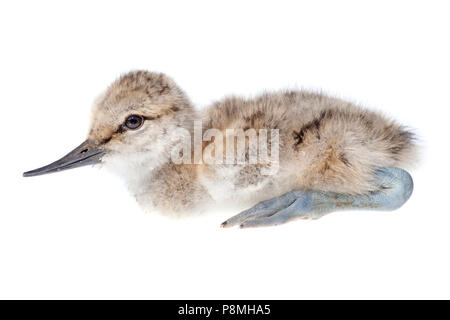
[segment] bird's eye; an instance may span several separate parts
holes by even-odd
[[[144,121],[144,119],[142,116],[138,115],[130,115],[126,120],[124,124],[128,129],[135,130],[139,128],[140,128]]]

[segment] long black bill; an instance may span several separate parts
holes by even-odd
[[[60,171],[93,164],[99,163],[104,153],[104,151],[89,140],[86,141],[62,158],[46,166],[33,170],[23,173],[23,177],[27,177],[41,175]]]

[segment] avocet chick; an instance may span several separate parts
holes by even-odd
[[[364,109],[351,103],[321,94],[298,91],[282,91],[264,94],[252,99],[233,97],[226,98],[201,111],[195,110],[184,92],[169,78],[163,74],[144,71],[134,71],[120,77],[95,101],[87,140],[60,160],[41,168],[24,173],[24,176],[34,176],[92,164],[102,163],[122,177],[141,206],[145,209],[179,213],[197,211],[209,205],[224,202],[257,204],[222,223],[224,227],[234,226],[251,227],[278,225],[298,218],[315,219],[333,211],[355,209],[393,210],[403,206],[413,191],[413,180],[404,168],[414,160],[415,147],[413,134],[402,126],[378,113]]]

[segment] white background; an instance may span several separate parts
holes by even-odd
[[[0,298],[294,298],[450,298],[450,218],[448,186],[450,11],[446,1],[335,1],[254,1],[162,1],[158,2],[140,1],[9,1],[0,3],[0,103],[1,107]],[[92,101],[107,85],[123,72],[139,68],[164,72],[174,78],[199,108],[230,93],[250,95],[265,89],[296,87],[318,89],[380,110],[415,128],[423,146],[422,161],[413,174],[416,189],[409,202],[397,212],[346,212],[331,214],[318,221],[297,221],[280,227],[246,230],[219,228],[219,223],[237,212],[212,212],[206,216],[176,220],[156,215],[142,213],[121,182],[107,172],[88,167],[35,178],[22,178],[21,173],[56,160],[85,139]]]

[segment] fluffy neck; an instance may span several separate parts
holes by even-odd
[[[136,196],[137,200],[142,207],[147,208],[155,208],[160,209],[166,212],[188,211],[197,207],[208,198],[207,193],[200,184],[198,180],[198,174],[196,165],[176,165],[172,163],[168,163],[158,169],[153,171],[151,176],[147,182],[146,186],[139,195]]]
[[[106,166],[110,168],[124,180],[129,190],[135,197],[142,208],[147,210],[158,209],[165,212],[188,211],[207,200],[209,196],[202,186],[198,179],[199,165],[189,164],[175,164],[171,157],[173,152],[180,141],[177,129],[182,128],[190,132],[192,139],[195,114],[192,110],[192,112],[180,114],[171,126],[166,126],[164,131],[151,142],[151,149],[132,155],[128,154],[121,156],[115,155],[106,160]]]

